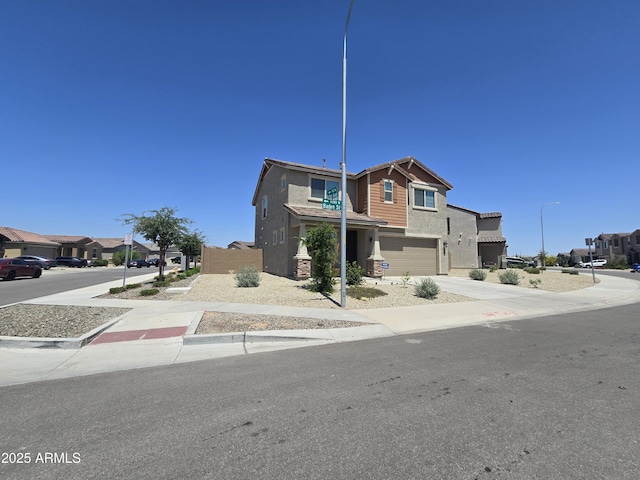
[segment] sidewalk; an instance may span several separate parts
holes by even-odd
[[[287,307],[223,302],[202,302],[102,299],[94,297],[122,283],[118,281],[39,298],[23,303],[125,307],[132,309],[95,337],[91,343],[81,348],[42,348],[47,342],[34,342],[39,348],[0,347],[0,386],[202,360],[251,353],[415,333],[469,325],[488,324],[547,315],[606,308],[640,301],[640,282],[601,275],[599,284],[585,289],[557,294],[531,289],[472,281],[468,279],[449,277],[434,277],[442,290],[470,297],[476,301],[449,304],[357,310],[342,310]],[[285,330],[212,335],[193,335],[203,311],[234,312],[296,316],[332,320],[348,320],[371,324],[363,327],[310,330]]]

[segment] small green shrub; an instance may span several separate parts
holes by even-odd
[[[572,275],[579,275],[579,271],[575,270],[569,272],[571,276]]]
[[[105,259],[106,260],[94,260],[93,264],[96,266],[108,266],[109,261]]]
[[[627,258],[619,256],[617,257],[616,257],[606,265],[606,268],[615,269],[623,269],[625,270],[631,267],[630,266],[627,262]]]
[[[530,285],[534,288],[538,288],[542,282],[543,281],[539,278],[535,279],[529,279],[529,281]]]
[[[388,293],[374,287],[366,287],[359,285],[347,287],[346,292],[347,296],[360,300],[364,298],[368,299],[386,295]]]
[[[259,272],[256,267],[252,266],[242,268],[235,276],[236,283],[238,287],[258,287],[260,282],[260,277]]]
[[[153,289],[144,289],[140,291],[140,296],[150,296],[158,294],[160,291],[160,290],[156,288],[151,288]]]
[[[361,266],[355,261],[346,264],[346,281],[347,285],[354,286],[362,284],[363,280],[363,270]]]
[[[436,298],[440,291],[439,286],[430,278],[424,278],[418,282],[415,287],[415,292],[416,296],[427,299],[432,299]]]
[[[524,269],[525,271],[526,272],[530,274],[540,274],[541,269],[536,267],[528,267]]]
[[[574,271],[575,270],[567,269],[563,268],[561,271],[561,273],[570,273]]]
[[[156,287],[165,287],[169,286],[172,282],[171,278],[167,278],[164,280],[160,280],[153,282],[153,286]]]
[[[409,272],[405,272],[401,277],[402,286],[405,288],[406,288],[411,278],[410,274]]]
[[[486,279],[487,274],[485,271],[478,269],[473,269],[469,271],[469,277],[474,280],[483,281]]]
[[[190,276],[192,276],[187,273],[183,273],[185,274],[180,274],[176,276],[176,281],[181,280],[183,280]]]
[[[498,270],[498,265],[496,264],[492,264],[490,268],[490,272],[494,272]]]
[[[109,293],[111,294],[115,294],[124,292],[126,289],[126,287],[113,287],[109,289]]]
[[[128,284],[124,287],[128,290],[131,289],[140,288],[141,286],[141,284],[139,283],[135,283],[133,284]]]
[[[515,270],[509,269],[499,274],[499,279],[502,284],[519,285],[520,279],[517,271]]]

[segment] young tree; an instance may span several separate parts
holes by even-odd
[[[176,245],[179,249],[187,258],[187,265],[190,265],[190,258],[195,256],[196,260],[198,255],[200,255],[202,246],[206,240],[204,234],[198,230],[194,230],[183,235],[176,243]]]
[[[312,281],[313,289],[321,293],[332,293],[334,284],[333,271],[333,266],[337,258],[336,247],[336,238],[335,231],[332,225],[327,223],[323,223],[308,230],[303,240],[307,246],[308,250],[313,262]]]
[[[162,209],[145,212],[140,216],[132,214],[124,214],[122,220],[124,224],[132,225],[134,233],[140,233],[145,240],[152,242],[158,245],[160,251],[159,268],[159,279],[164,281],[164,264],[167,249],[178,242],[187,232],[187,225],[192,223],[191,219],[174,217],[177,210],[174,208],[164,207]],[[146,217],[146,213],[152,214]]]

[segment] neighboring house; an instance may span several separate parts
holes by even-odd
[[[149,242],[141,244],[148,250],[148,258],[160,258],[160,249],[158,245],[154,243],[147,243]],[[173,246],[168,248],[165,252],[165,258],[170,259],[177,256],[181,256],[181,252],[179,251],[177,247]]]
[[[89,259],[93,257],[87,257],[87,245],[92,242],[92,238],[81,236],[59,235],[45,235],[49,240],[60,244],[60,247],[57,252],[57,256],[71,256]]]
[[[588,248],[577,248],[571,250],[569,254],[569,265],[573,266],[582,262],[586,262],[590,261],[590,256]],[[592,258],[597,258],[592,249],[591,254]]]
[[[112,259],[115,252],[119,251],[123,251],[127,248],[124,242],[124,238],[120,237],[116,238],[94,238],[92,243],[91,243],[86,246],[91,253],[91,258],[95,259],[108,260]],[[143,244],[134,239],[132,242],[132,248],[139,253],[139,258],[147,260],[149,257],[149,249]]]
[[[9,227],[0,227],[0,258],[13,258],[22,255],[33,255],[54,258],[59,255],[57,253],[61,247],[61,244],[42,235]]]
[[[339,230],[341,218],[339,201],[346,202],[347,230],[345,234],[347,262],[357,261],[368,276],[381,277],[383,273],[391,276],[448,274],[450,263],[476,268],[483,257],[498,262],[507,244],[501,234],[501,214],[481,214],[465,209],[448,209],[446,194],[453,186],[412,156],[369,168],[357,174],[347,173],[347,198],[340,198],[341,171],[266,158],[259,176],[252,203],[256,207],[255,228],[255,246],[263,250],[263,268],[265,272],[302,279],[310,277],[311,259],[302,239],[309,228],[323,222],[333,223]],[[456,227],[464,236],[455,239],[457,247],[455,253],[448,250],[454,243],[450,216],[454,216]],[[474,237],[469,244],[468,237]]]
[[[251,249],[255,247],[255,243],[254,242],[244,241],[234,241],[229,244],[227,248],[230,249]]]
[[[627,262],[631,264],[640,261],[640,229],[636,229],[634,232],[624,233],[602,233],[594,238],[594,258],[603,258],[610,262],[617,257],[625,257]]]
[[[469,268],[488,267],[494,265],[501,267],[506,267],[507,246],[506,239],[502,234],[502,214],[498,212],[481,213],[449,204],[447,208],[447,244],[449,255],[449,268]]]

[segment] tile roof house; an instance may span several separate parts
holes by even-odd
[[[340,186],[341,174],[339,170],[265,158],[252,201],[255,208],[255,246],[263,250],[263,271],[279,275],[305,279],[310,275],[311,259],[302,240],[308,228],[323,222],[333,223],[339,229],[341,214],[339,201],[346,203],[347,230],[345,235],[347,263],[355,261],[372,277],[404,275],[425,275],[446,274],[452,266],[477,267],[485,263],[501,263],[506,253],[506,243],[501,230],[501,213],[484,214],[457,207],[451,209],[447,204],[447,192],[453,188],[451,184],[413,157],[407,157],[368,168],[357,174],[348,172],[346,198],[341,198]]]
[[[57,251],[61,248],[61,244],[42,235],[10,227],[0,227],[0,258],[6,257],[10,258],[22,255],[36,255],[54,258],[58,255]]]

